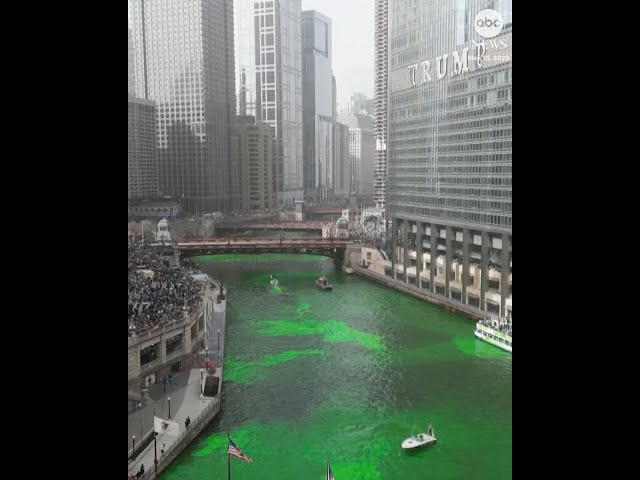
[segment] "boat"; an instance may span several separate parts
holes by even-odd
[[[402,448],[405,450],[412,450],[424,447],[433,444],[437,441],[433,427],[430,424],[427,430],[429,433],[420,433],[412,436],[406,439],[402,443]]]
[[[278,281],[277,279],[273,278],[273,276],[271,276],[270,285],[273,286],[277,286],[279,282]]]
[[[478,339],[485,341],[505,351],[512,352],[512,327],[511,320],[493,318],[489,320],[484,320],[477,322],[474,334]]]
[[[323,290],[332,290],[332,286],[324,276],[319,278],[315,282],[317,287]]]

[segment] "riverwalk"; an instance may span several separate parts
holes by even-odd
[[[163,394],[164,385],[155,385],[152,397],[162,395],[161,401],[152,403],[143,409],[146,413],[142,425],[142,432],[146,436],[152,434],[154,409],[156,416],[176,422],[179,427],[179,435],[158,434],[154,445],[153,441],[128,464],[129,475],[135,475],[143,464],[145,472],[141,479],[155,478],[154,461],[157,456],[159,473],[168,467],[171,462],[219,412],[222,388],[224,348],[224,342],[226,331],[226,298],[217,300],[217,295],[213,295],[213,314],[209,321],[206,348],[199,352],[194,360],[194,366],[189,370],[173,376],[167,392]],[[218,377],[218,393],[212,397],[203,395],[206,379],[211,376]],[[140,432],[140,418],[130,415],[129,428]],[[215,293],[220,294],[220,285],[215,282],[216,288]],[[187,416],[190,420],[189,426],[184,426]],[[149,424],[149,416],[151,425],[145,432],[144,427]],[[130,442],[129,449],[130,454],[132,445]],[[169,412],[169,396],[170,398],[170,415]],[[207,364],[210,368],[202,368]]]

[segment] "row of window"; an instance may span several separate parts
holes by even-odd
[[[512,228],[512,217],[492,214],[454,210],[430,208],[413,204],[409,205],[392,203],[388,200],[389,207],[390,211],[404,214],[436,218],[446,219],[463,223],[472,223],[478,225],[488,225],[496,227],[508,228]]]

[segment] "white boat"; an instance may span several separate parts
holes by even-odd
[[[274,286],[278,285],[278,280],[274,278],[273,277],[272,275],[271,277],[270,284],[272,286]]]
[[[402,443],[402,448],[405,450],[411,450],[427,446],[432,444],[437,441],[433,428],[429,425],[428,432],[430,433],[420,433],[412,436],[406,439]]]
[[[494,319],[477,322],[474,334],[476,337],[508,352],[512,352],[512,329],[510,321],[494,318]]]

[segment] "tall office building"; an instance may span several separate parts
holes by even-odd
[[[158,180],[156,134],[156,108],[154,102],[138,98],[128,95],[128,199],[152,198],[158,196]]]
[[[376,0],[375,7],[374,40],[375,55],[374,102],[374,131],[376,139],[375,164],[375,197],[376,205],[380,208],[385,208],[387,165],[386,139],[387,133],[387,100],[388,90],[387,86],[388,40],[388,0]]]
[[[257,119],[274,127],[276,136],[276,188],[279,203],[292,206],[294,202],[303,200],[302,109],[302,86],[301,25],[300,21],[301,7],[301,0],[254,1],[256,72],[256,107]]]
[[[132,35],[131,29],[129,27],[128,32],[128,94],[135,96],[135,74],[134,57],[134,53]]]
[[[274,140],[273,128],[266,124],[261,122],[256,123],[254,117],[248,116],[237,117],[238,145],[240,168],[242,207],[243,212],[248,213],[258,211],[270,210],[276,207],[276,197],[273,188],[274,179],[273,174]]]
[[[350,154],[350,132],[349,127],[336,121],[334,124],[333,142],[334,174],[334,198],[340,200],[348,200],[352,192],[352,177],[351,168],[352,162]]]
[[[256,116],[256,40],[255,35],[254,0],[234,0],[235,26],[235,81],[237,93],[237,113],[241,116]]]
[[[156,101],[157,108],[160,189],[163,194],[184,198],[184,209],[194,214],[238,209],[240,202],[235,143],[233,136],[235,113],[233,10],[232,0],[130,0],[135,52],[136,93],[141,96]]]
[[[317,11],[302,11],[301,18],[302,39],[303,109],[303,126],[304,190],[305,198],[315,203],[326,201],[333,195],[334,166],[333,153],[334,93],[333,89],[331,20]]]
[[[351,161],[351,185],[352,193],[363,199],[373,196],[374,188],[374,161],[375,139],[373,131],[373,122],[370,116],[351,112],[338,115],[338,121],[349,127],[349,153]]]
[[[470,306],[501,315],[511,315],[512,175],[512,23],[511,0],[451,0],[406,2],[402,0],[389,0],[389,67],[387,216],[392,218],[391,262],[387,274]],[[484,9],[493,9],[492,20],[502,16],[500,27],[491,30],[477,28],[476,15]]]

